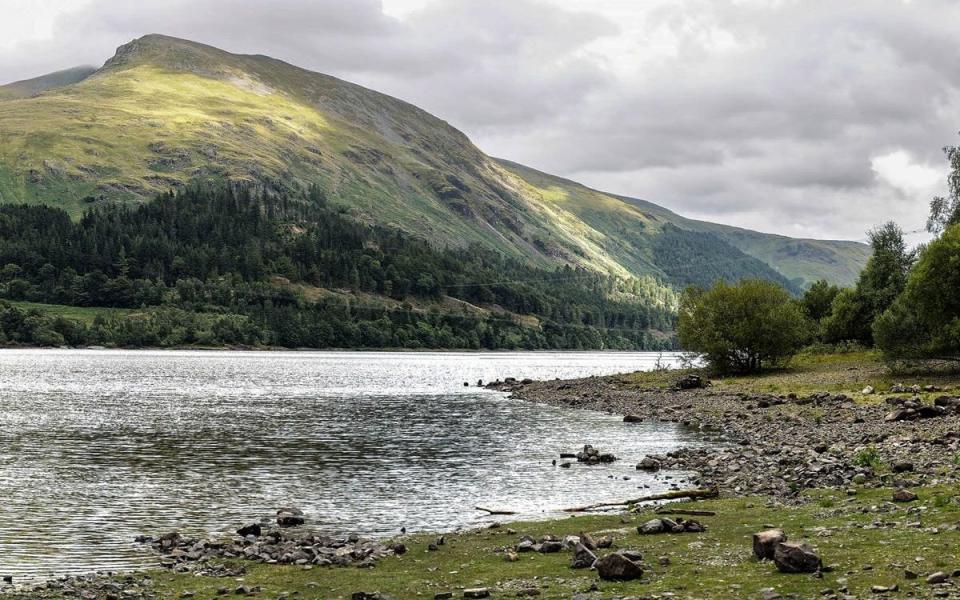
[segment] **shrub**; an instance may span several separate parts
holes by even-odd
[[[732,372],[741,373],[758,371],[764,367],[778,364],[792,356],[809,340],[811,324],[785,290],[774,283],[760,280],[744,280],[734,286],[721,282],[709,290],[698,288],[688,288],[681,301],[678,328],[679,339],[683,348],[702,354],[712,368],[719,373]]]
[[[857,466],[868,467],[876,471],[880,469],[885,465],[878,451],[872,446],[868,446],[859,450],[853,457],[853,463]]]

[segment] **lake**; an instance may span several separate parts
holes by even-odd
[[[519,511],[517,519],[546,517],[567,506],[624,499],[667,488],[671,482],[633,469],[644,453],[663,453],[681,445],[702,443],[699,434],[665,423],[624,424],[619,416],[529,404],[475,386],[478,379],[578,377],[648,369],[677,357],[650,353],[447,353],[2,350],[0,362],[0,575],[13,575],[16,581],[100,570],[126,570],[157,564],[154,556],[132,541],[136,535],[172,531],[207,535],[234,531],[238,526],[273,515],[277,507],[292,505],[303,508],[311,525],[330,534],[395,535],[401,530],[447,530],[490,523],[492,518],[472,509],[478,505]],[[562,469],[551,464],[561,451],[575,451],[587,442],[623,458],[611,465]]]

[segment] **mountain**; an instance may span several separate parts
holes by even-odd
[[[571,264],[618,276],[651,276],[677,286],[722,278],[765,277],[796,289],[818,278],[849,285],[867,259],[868,247],[857,243],[795,239],[686,219],[650,202],[608,194],[504,160],[487,157],[459,130],[413,105],[357,85],[264,56],[236,55],[199,43],[151,34],[121,46],[113,57],[94,73],[74,70],[0,87],[0,202],[41,203],[62,207],[75,217],[92,205],[143,201],[172,188],[182,188],[193,181],[218,181],[253,185],[269,194],[319,187],[324,197],[359,221],[394,227],[442,246],[463,247],[475,243],[542,269]]]
[[[31,97],[46,91],[71,85],[82,81],[98,70],[94,67],[82,66],[63,70],[34,78],[15,82],[0,86],[0,100]]]

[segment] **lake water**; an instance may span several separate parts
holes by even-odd
[[[605,374],[653,368],[659,356],[654,353],[429,353],[2,350],[0,362],[0,575],[13,575],[16,581],[100,570],[122,570],[157,564],[153,555],[132,541],[137,534],[231,532],[241,525],[272,515],[278,506],[294,505],[304,509],[311,525],[333,534],[393,535],[401,530],[446,530],[479,525],[492,519],[472,509],[475,505],[516,510],[519,518],[548,517],[564,506],[624,499],[668,486],[670,482],[637,472],[633,466],[645,454],[700,442],[696,434],[670,424],[624,424],[617,416],[547,407],[509,399],[504,394],[462,385],[508,377],[541,379]],[[550,465],[560,451],[575,451],[587,442],[624,459],[611,465],[562,469]]]

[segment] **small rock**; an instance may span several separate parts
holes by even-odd
[[[648,535],[661,533],[667,530],[662,519],[657,518],[647,521],[638,527],[638,533],[642,535]]]
[[[783,597],[773,588],[764,588],[760,590],[762,600],[779,600]]]
[[[465,589],[463,593],[463,598],[473,598],[471,599],[487,598],[491,595],[487,588],[471,588],[469,589]]]
[[[596,562],[597,558],[595,554],[583,544],[577,544],[574,551],[571,563],[571,568],[578,569],[590,568]]]
[[[898,489],[893,493],[892,500],[895,502],[903,503],[907,502],[911,502],[917,500],[918,496],[914,493],[908,490],[902,489]]]
[[[257,523],[253,523],[240,528],[237,530],[237,534],[242,537],[246,537],[249,535],[256,537],[260,536],[262,532],[261,526]]]
[[[588,533],[584,532],[580,532],[579,535],[580,542],[588,549],[592,551],[597,549],[597,544],[592,537]]]
[[[563,542],[557,541],[549,540],[544,542],[540,545],[539,552],[543,554],[560,552],[564,548]]]
[[[787,541],[787,535],[780,529],[772,529],[753,534],[753,550],[755,557],[761,560],[773,560],[777,545]]]
[[[780,542],[775,548],[773,559],[778,570],[785,573],[813,573],[820,570],[822,562],[819,557],[808,544],[798,543]]]
[[[597,560],[594,564],[600,578],[604,580],[615,581],[627,581],[641,578],[643,574],[643,569],[638,563],[628,558],[621,553],[611,553]]]
[[[938,571],[931,574],[926,578],[926,583],[932,585],[941,584],[946,582],[948,578],[948,574],[942,571]]]
[[[658,460],[648,456],[645,456],[636,466],[636,470],[640,470],[652,472],[659,471],[661,468],[661,462]]]
[[[281,527],[291,527],[303,525],[305,521],[303,516],[303,512],[299,509],[291,507],[282,508],[277,510],[277,524]]]

